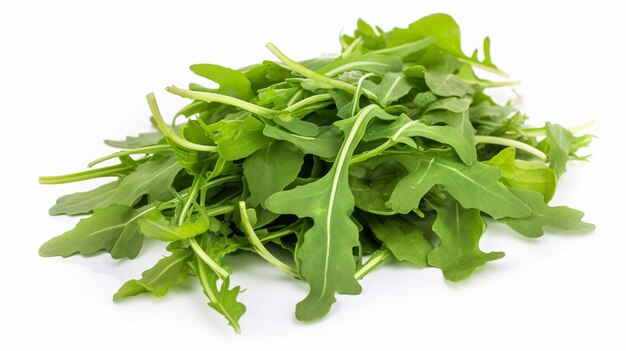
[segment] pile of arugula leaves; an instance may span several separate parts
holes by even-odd
[[[140,276],[125,283],[114,296],[115,301],[148,292],[160,297],[191,276],[201,284],[211,307],[223,315],[236,332],[246,307],[236,300],[241,288],[229,286],[230,270],[224,258],[244,251],[256,253],[270,264],[310,286],[309,294],[296,306],[296,317],[305,322],[327,315],[338,294],[360,294],[359,280],[386,260],[406,261],[418,267],[438,267],[449,281],[466,279],[480,266],[504,256],[502,252],[482,252],[478,244],[486,228],[485,217],[491,217],[527,237],[540,237],[547,228],[563,233],[593,231],[594,225],[580,221],[584,213],[564,206],[548,206],[568,161],[584,159],[576,151],[588,145],[592,137],[551,123],[535,129],[525,125],[527,117],[510,104],[498,105],[485,90],[516,83],[484,80],[475,75],[475,68],[506,76],[491,62],[489,37],[484,40],[483,59],[462,53],[458,24],[447,14],[433,14],[404,27],[385,32],[359,20],[354,36],[341,36],[342,53],[337,57],[323,57],[295,63],[271,43],[266,46],[278,59],[236,70],[212,64],[193,64],[191,71],[218,84],[218,89],[191,83],[188,90],[170,86],[167,91],[193,101],[180,110],[171,124],[165,123],[152,93],[146,96],[156,131],[105,143],[121,150],[92,162],[89,166],[117,158],[117,164],[68,175],[39,178],[42,184],[55,184],[105,177],[116,179],[90,191],[62,196],[50,210],[51,215],[90,215],[80,220],[75,228],[46,242],[39,251],[42,256],[90,255],[105,250],[115,259],[136,258],[146,238],[166,242],[169,254]]]

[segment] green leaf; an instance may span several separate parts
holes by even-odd
[[[558,179],[566,170],[566,165],[569,160],[578,158],[576,155],[576,151],[580,148],[588,145],[591,139],[590,135],[584,135],[580,137],[576,137],[567,129],[557,124],[546,123],[546,138],[548,153],[548,158],[550,162],[550,166],[555,172]]]
[[[414,224],[400,216],[388,216],[364,215],[367,223],[378,240],[379,240],[391,251],[395,258],[401,261],[408,261],[420,267],[424,267],[428,266],[427,258],[433,247],[431,243],[424,237],[424,233]]]
[[[382,107],[386,107],[391,103],[395,102],[402,97],[408,94],[412,87],[405,77],[403,73],[385,73],[382,78],[381,82],[379,84],[375,84],[371,81],[368,80],[364,82],[363,87],[374,94],[377,98]]]
[[[434,45],[443,50],[459,58],[472,63],[478,66],[492,71],[496,73],[503,73],[492,63],[490,55],[490,41],[486,37],[483,47],[486,60],[480,61],[476,53],[470,57],[464,54],[461,48],[460,31],[458,25],[451,16],[441,13],[436,13],[422,18],[410,24],[407,29],[396,28],[385,35],[389,47],[393,47],[420,40],[430,37],[434,37]]]
[[[184,221],[183,225],[172,225],[162,214],[157,208],[146,215],[138,221],[139,228],[145,237],[162,241],[174,241],[191,238],[205,232],[209,229],[210,225],[209,219],[205,216],[198,215]]]
[[[466,95],[471,95],[474,93],[474,89],[467,83],[460,78],[453,74],[444,74],[432,71],[425,71],[425,81],[431,91],[435,94],[440,96],[449,97],[449,96],[462,97]]]
[[[243,172],[250,191],[250,196],[246,202],[253,207],[261,205],[265,209],[265,201],[269,196],[282,190],[294,181],[298,175],[304,161],[304,154],[292,144],[284,141],[274,140],[269,143],[266,147],[258,151],[246,159],[243,164]]]
[[[143,241],[144,237],[139,230],[137,220],[133,220],[127,223],[111,250],[111,257],[115,259],[127,258],[134,259],[139,253],[143,245]]]
[[[131,149],[153,145],[157,144],[164,138],[163,134],[159,131],[154,132],[142,133],[137,136],[138,137],[129,136],[123,141],[104,140],[105,144],[116,148],[125,149]]]
[[[254,95],[251,89],[251,84],[250,82],[244,73],[221,66],[213,64],[196,64],[189,67],[196,75],[199,75],[219,84],[219,92],[236,98],[248,101],[253,98]]]
[[[225,317],[228,322],[238,334],[240,332],[239,319],[244,314],[246,309],[244,305],[236,300],[241,290],[239,286],[229,290],[230,278],[224,279],[218,288],[218,282],[219,278],[215,271],[206,264],[196,252],[195,259],[190,261],[189,264],[199,281],[205,294],[209,300],[209,306]],[[230,237],[210,235],[205,235],[199,239],[200,248],[214,261],[221,266],[225,256],[236,251],[240,246],[235,237]]]
[[[402,70],[402,60],[398,57],[383,55],[371,54],[361,54],[357,52],[354,52],[346,57],[341,56],[336,59],[327,65],[318,70],[318,73],[331,77],[335,76],[343,72],[357,70],[365,72],[370,72],[379,74],[383,74],[389,72],[397,72]]]
[[[366,161],[351,166],[349,172],[350,177],[349,182],[351,191],[355,198],[355,204],[357,208],[367,212],[384,215],[391,215],[396,213],[387,206],[388,201],[399,180],[408,173],[402,165],[395,162],[390,162],[370,165],[370,162]]]
[[[424,114],[430,111],[439,110],[446,110],[457,113],[462,113],[468,110],[472,102],[472,97],[466,96],[461,98],[453,97],[444,98],[434,101],[432,104],[428,105],[424,112]]]
[[[535,191],[542,194],[545,202],[548,203],[554,194],[557,182],[555,174],[553,170],[541,163],[514,159],[517,152],[515,148],[510,147],[504,149],[490,160],[482,162],[485,164],[498,167],[502,170],[502,176],[500,180],[506,185],[514,188]]]
[[[172,287],[186,280],[188,276],[188,263],[193,255],[189,249],[175,251],[170,255],[159,260],[155,266],[147,270],[142,273],[142,278],[138,280],[134,279],[128,281],[123,285],[119,289],[113,298],[115,302],[124,298],[134,296],[147,292],[152,292],[155,297],[161,297],[167,294],[168,290]]]
[[[215,141],[218,147],[218,151],[221,157],[228,161],[241,159],[247,157],[267,145],[270,139],[263,134],[264,124],[257,119],[248,114],[243,120],[223,120],[211,126],[212,131],[217,132]]]
[[[60,197],[54,206],[50,208],[49,213],[51,215],[62,215],[60,214],[73,215],[86,214],[91,212],[95,209],[106,207],[111,204],[111,197],[115,191],[118,185],[119,181],[114,181],[85,192],[80,192]]]
[[[504,257],[504,252],[482,252],[479,248],[479,241],[485,229],[485,225],[479,211],[475,209],[466,209],[453,199],[449,197],[439,203],[432,204],[438,214],[433,225],[433,230],[442,241],[428,254],[428,263],[441,269],[446,279],[452,281],[459,281],[467,278],[479,267],[490,261]]]
[[[44,243],[39,250],[39,254],[44,257],[55,256],[67,257],[77,253],[84,255],[89,255],[101,251],[105,251],[110,252],[113,248],[127,225],[138,218],[142,212],[123,205],[114,204],[105,208],[93,210],[93,215],[79,221],[75,228]]]
[[[263,130],[263,134],[268,137],[278,140],[282,140],[290,142],[306,154],[312,154],[326,159],[335,157],[336,156],[341,144],[340,136],[332,131],[330,127],[320,127],[320,134],[314,137],[303,136],[287,132],[279,128],[268,125],[266,125]]]
[[[531,215],[525,218],[503,218],[498,219],[522,235],[533,238],[539,237],[544,234],[544,229],[553,230],[560,232],[573,233],[580,233],[589,232],[595,229],[595,225],[581,221],[584,214],[583,212],[564,206],[549,207],[544,201],[544,197],[540,193],[524,189],[511,189],[512,192],[525,203],[532,211]]]
[[[499,180],[501,172],[498,168],[476,162],[471,165],[464,164],[448,151],[440,151],[431,150],[424,152],[414,152],[396,159],[404,165],[410,173],[397,184],[389,200],[392,209],[401,213],[406,213],[417,208],[422,197],[436,184],[443,185],[448,192],[465,208],[473,208],[485,212],[494,218],[511,217],[516,218],[527,217],[530,213],[529,208],[509,191]]]
[[[314,225],[304,235],[304,240],[296,255],[300,263],[301,274],[310,285],[309,295],[296,306],[296,317],[300,320],[312,320],[320,318],[327,314],[335,300],[335,293],[350,294],[359,294],[361,288],[354,276],[356,267],[352,251],[354,247],[359,245],[358,236],[358,229],[350,217],[354,207],[354,197],[350,191],[348,179],[348,167],[350,158],[363,134],[369,120],[382,111],[374,105],[370,105],[348,120],[344,126],[351,122],[351,127],[348,132],[330,171],[322,178],[314,182],[272,195],[266,201],[267,208],[273,212],[283,214],[294,214],[301,218],[307,217],[313,219]]]
[[[433,111],[419,120],[412,120],[405,115],[400,115],[393,123],[385,124],[378,121],[369,128],[363,139],[367,141],[387,138],[394,143],[404,143],[415,148],[414,144],[410,138],[417,137],[425,138],[449,145],[455,150],[464,163],[471,164],[476,160],[476,154],[473,130],[472,126],[468,118],[467,112],[463,113],[455,113],[447,111]],[[434,124],[429,125],[425,123]]]
[[[169,155],[156,159],[154,158],[138,166],[135,171],[123,178],[119,183],[110,201],[112,203],[130,206],[134,205],[142,196],[146,194],[150,196],[151,201],[166,201],[173,197],[170,187],[175,177],[182,168],[173,155]]]

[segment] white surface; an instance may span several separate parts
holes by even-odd
[[[623,156],[625,57],[623,12],[611,1],[576,2],[480,1],[333,1],[305,2],[229,1],[227,5],[212,5],[210,1],[5,1],[0,4],[0,115],[2,119],[2,234],[0,316],[3,325],[0,349],[128,350],[137,346],[148,350],[205,349],[307,350],[398,347],[427,350],[440,349],[526,350],[571,349],[624,350],[625,303],[624,272],[625,234],[623,228]],[[260,259],[250,256],[231,262],[235,269],[234,282],[247,289],[241,297],[248,309],[241,321],[243,335],[235,335],[219,315],[210,309],[194,280],[161,300],[146,297],[113,304],[110,297],[125,280],[139,276],[163,250],[151,244],[138,260],[115,262],[105,255],[90,258],[46,259],[37,256],[38,246],[49,238],[70,228],[76,220],[47,216],[47,210],[59,195],[92,187],[96,182],[74,185],[38,186],[37,175],[65,173],[82,169],[89,161],[110,151],[101,141],[137,134],[148,127],[145,93],[155,91],[165,113],[170,114],[186,102],[162,91],[171,84],[182,86],[194,78],[186,66],[207,61],[238,68],[273,56],[263,47],[270,40],[297,60],[338,51],[338,31],[351,32],[358,16],[382,27],[403,26],[430,12],[450,12],[461,25],[465,52],[481,45],[482,36],[491,35],[493,60],[523,84],[516,90],[525,97],[524,110],[536,121],[550,120],[573,126],[595,117],[599,122],[590,163],[571,165],[552,204],[565,204],[584,210],[599,229],[588,235],[548,235],[538,240],[523,239],[501,225],[491,225],[481,246],[486,250],[504,250],[507,256],[479,271],[471,280],[458,284],[446,283],[436,269],[413,269],[405,265],[386,266],[366,277],[361,296],[341,296],[328,317],[316,324],[299,324],[293,316],[294,304],[306,295],[306,287],[267,267]]]

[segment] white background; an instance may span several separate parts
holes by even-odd
[[[624,350],[626,321],[625,254],[623,168],[626,25],[617,1],[551,2],[513,1],[302,1],[232,2],[217,5],[210,1],[5,1],[0,4],[0,101],[2,166],[0,203],[3,222],[0,273],[0,350],[125,350],[137,347],[150,350],[195,349],[228,349],[285,350],[376,348],[519,350]],[[294,306],[308,291],[302,283],[290,280],[254,256],[242,256],[230,261],[235,271],[233,281],[247,289],[240,297],[249,309],[241,320],[243,335],[235,335],[219,314],[210,309],[194,280],[160,300],[145,296],[114,304],[111,296],[121,284],[151,266],[164,249],[151,243],[135,261],[114,261],[105,255],[88,258],[40,258],[36,252],[42,242],[71,228],[77,218],[48,217],[47,210],[60,195],[96,186],[97,181],[74,185],[38,186],[37,175],[67,173],[83,169],[90,160],[113,151],[102,143],[103,139],[118,139],[144,131],[148,126],[145,94],[154,90],[165,114],[170,115],[186,102],[163,91],[170,84],[182,86],[195,79],[187,69],[190,64],[206,62],[239,67],[273,57],[263,46],[270,39],[295,60],[338,51],[339,31],[351,32],[359,16],[386,29],[407,24],[434,11],[452,14],[461,26],[465,52],[480,46],[484,35],[491,35],[493,61],[524,84],[515,89],[526,98],[523,108],[538,125],[548,119],[572,127],[593,118],[599,121],[589,163],[574,163],[563,177],[553,204],[565,204],[587,211],[586,219],[599,227],[594,233],[582,235],[548,235],[536,241],[522,238],[501,225],[491,224],[481,245],[485,251],[504,250],[508,256],[487,266],[468,281],[456,284],[445,282],[438,270],[388,264],[365,278],[361,296],[340,296],[331,313],[320,322],[304,324],[294,320]]]

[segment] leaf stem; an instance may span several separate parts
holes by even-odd
[[[273,265],[282,270],[288,274],[296,278],[300,279],[299,275],[295,268],[285,264],[272,255],[263,245],[261,241],[256,234],[250,223],[246,209],[245,201],[239,201],[239,207],[240,213],[242,226],[247,237],[250,243],[258,254],[268,262]]]
[[[374,252],[366,262],[357,270],[354,277],[358,280],[362,279],[362,278],[381,264],[390,257],[390,251],[384,246]]]
[[[327,101],[332,99],[332,96],[329,94],[317,94],[319,95],[314,95],[299,101],[291,105],[283,110],[283,112],[292,112],[302,107],[315,103]]]
[[[272,119],[280,112],[260,106],[229,96],[216,93],[192,91],[171,86],[166,88],[167,91],[178,96],[195,100],[199,100],[209,102],[215,102],[236,107],[267,119]]]
[[[350,163],[351,165],[357,163],[362,162],[383,152],[387,149],[392,146],[396,144],[392,139],[388,139],[387,141],[375,148],[362,153],[355,156],[351,158]]]
[[[484,143],[515,147],[516,148],[527,152],[545,161],[547,158],[546,154],[540,150],[532,146],[516,140],[499,137],[491,136],[479,135],[475,135],[475,144]]]
[[[103,177],[123,176],[129,171],[133,169],[133,167],[122,164],[94,169],[81,172],[55,176],[43,176],[39,177],[39,184],[59,184],[68,183],[91,179]]]
[[[197,242],[195,238],[190,238],[189,241],[191,246],[193,250],[200,259],[205,263],[223,280],[227,278],[230,274],[225,270],[221,266],[208,256],[208,255],[200,246]]]
[[[356,90],[355,86],[346,82],[340,81],[318,73],[294,61],[288,57],[283,53],[272,43],[268,43],[266,46],[281,62],[287,66],[292,70],[307,78],[323,83],[332,87],[347,91],[353,94]]]
[[[153,117],[157,124],[157,128],[169,139],[173,142],[185,148],[192,150],[208,152],[217,152],[217,147],[215,146],[203,145],[191,142],[187,140],[180,136],[165,123],[158,107],[155,97],[153,93],[149,93],[146,97],[147,101]]]
[[[104,156],[93,161],[88,164],[89,169],[90,168],[98,164],[107,160],[124,156],[135,154],[149,154],[164,150],[170,150],[172,146],[163,144],[157,144],[159,145],[154,145],[136,148],[134,149],[128,149],[117,152]]]

